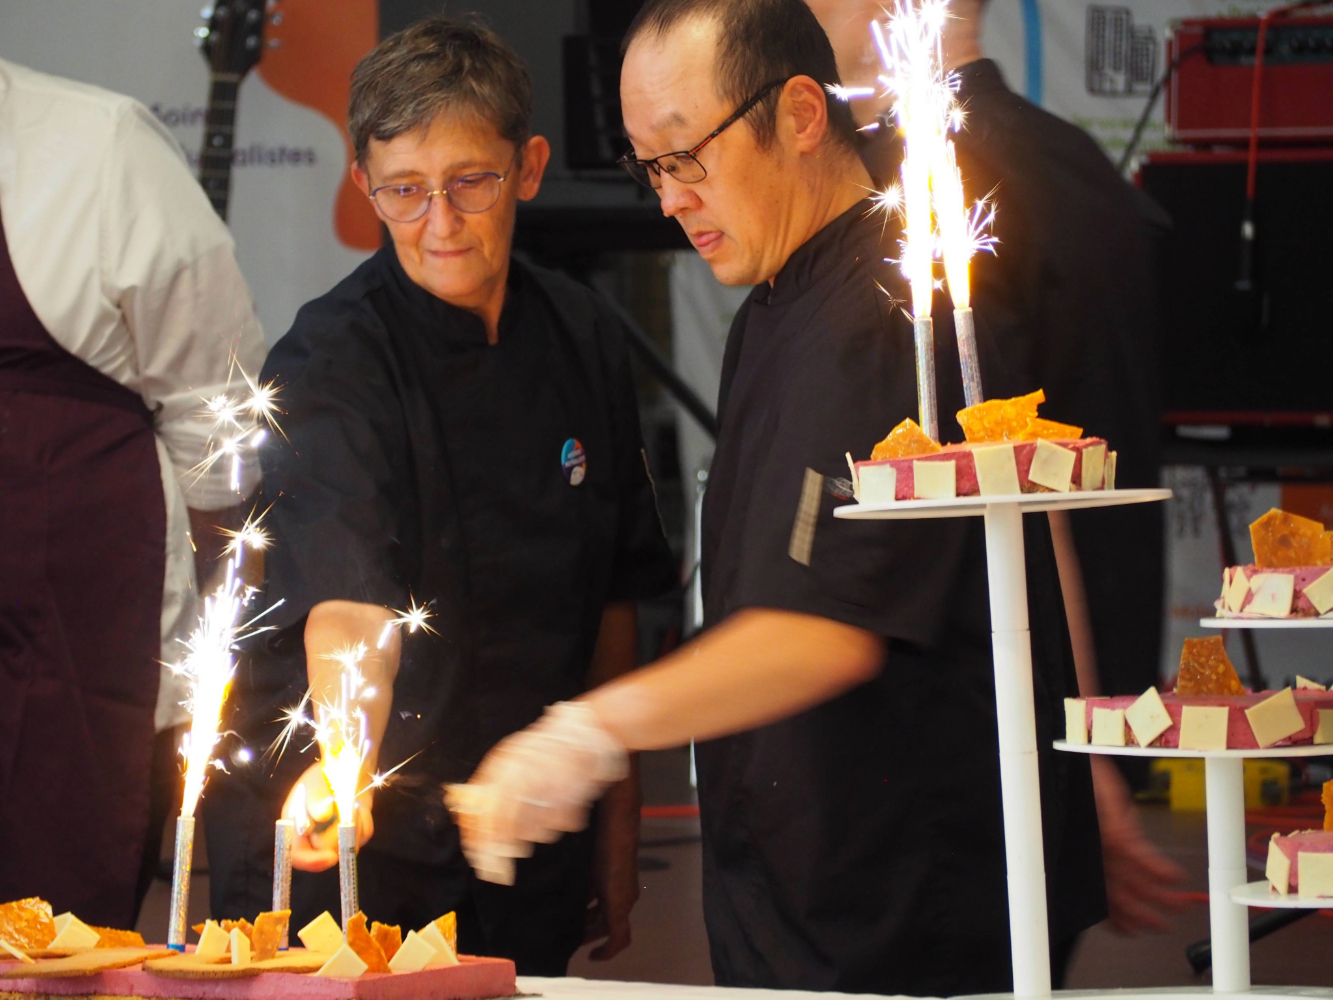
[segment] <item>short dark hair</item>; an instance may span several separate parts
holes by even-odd
[[[629,27],[622,43],[622,54],[638,36],[650,32],[660,37],[686,18],[703,18],[717,22],[718,34],[715,78],[720,96],[739,106],[767,84],[803,74],[825,87],[831,136],[852,150],[857,147],[857,127],[847,103],[827,93],[827,86],[840,84],[835,55],[827,35],[804,0],[647,0]],[[776,136],[776,110],[780,91],[777,87],[745,116],[761,147],[769,145]]]
[[[519,148],[530,137],[533,100],[531,78],[521,59],[500,36],[477,21],[437,16],[425,19],[386,38],[358,63],[352,74],[348,126],[357,162],[363,166],[369,139],[385,141],[427,125],[442,111],[457,109],[476,115],[492,124],[501,136]]]

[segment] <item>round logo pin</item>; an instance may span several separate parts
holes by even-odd
[[[568,483],[573,486],[579,486],[585,478],[587,469],[587,464],[585,452],[579,440],[575,438],[570,438],[563,444],[561,454],[562,472]]]

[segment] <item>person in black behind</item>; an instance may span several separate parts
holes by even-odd
[[[456,909],[462,951],[513,958],[525,974],[560,975],[586,934],[607,938],[593,958],[611,957],[629,941],[628,913],[637,894],[638,787],[633,778],[614,787],[602,803],[596,836],[539,848],[509,888],[474,881],[440,798],[441,782],[465,780],[492,744],[536,719],[543,708],[635,665],[635,600],[667,592],[678,579],[654,503],[622,328],[609,307],[581,285],[510,258],[516,203],[536,196],[550,150],[545,138],[530,136],[532,90],[525,67],[497,35],[471,23],[433,17],[385,40],[356,67],[349,113],[356,185],[369,196],[394,240],[327,294],[305,305],[263,369],[280,390],[283,432],[262,453],[271,532],[267,596],[278,631],[267,637],[237,678],[238,730],[257,747],[276,737],[272,723],[309,685],[314,706],[330,701],[339,684],[339,653],[360,647],[370,745],[358,808],[360,903],[370,918],[412,929]],[[238,917],[266,908],[273,820],[319,808],[330,796],[314,752],[299,754],[300,736],[275,767],[252,765],[209,789],[207,820],[215,915]],[[297,837],[292,927],[339,906],[335,846],[312,832]],[[413,600],[431,603],[430,629],[405,636],[389,622]],[[371,774],[400,765],[386,786],[371,790]]]
[[[453,794],[468,852],[479,864],[565,828],[619,752],[705,740],[697,746],[705,911],[715,976],[719,985],[935,995],[1007,991],[1012,981],[984,540],[978,519],[883,522],[838,521],[820,480],[845,470],[844,452],[863,457],[900,419],[917,414],[911,322],[884,292],[907,298],[902,278],[885,259],[895,237],[865,198],[872,181],[858,158],[851,114],[824,89],[838,80],[833,53],[811,11],[798,0],[648,0],[631,30],[620,82],[631,173],[657,189],[663,212],[677,219],[721,282],[757,286],[733,322],[726,350],[719,403],[720,432],[703,516],[706,633],[678,653],[556,709],[491,752],[464,794]],[[1098,835],[1087,760],[1049,749],[1062,727],[1062,698],[1077,690],[1052,547],[1044,518],[1025,524],[1053,963],[1057,983],[1074,938],[1105,914]],[[940,373],[941,386],[961,386],[956,365]]]
[[[958,74],[958,99],[966,111],[965,125],[954,137],[965,187],[974,197],[991,192],[998,209],[992,230],[999,243],[995,254],[980,254],[972,263],[972,302],[993,348],[981,360],[987,394],[997,379],[1013,382],[1023,391],[1045,389],[1047,412],[1107,439],[1118,452],[1117,483],[1124,488],[1160,486],[1159,304],[1157,251],[1170,219],[1148,197],[1118,176],[1107,156],[1085,132],[1009,90],[996,63],[983,57],[980,39],[986,0],[952,0],[943,35],[944,65]],[[1082,693],[1139,694],[1158,682],[1164,597],[1164,516],[1159,505],[1135,505],[1088,513],[1051,515]],[[1185,875],[1144,836],[1118,768],[1105,758],[1092,759],[1113,928],[1127,933],[1167,929],[1165,914],[1181,908],[1177,887]],[[865,23],[880,11],[874,0],[849,5],[839,0],[807,0],[833,37],[841,66],[864,67],[868,38]],[[894,131],[881,129],[863,152],[868,168],[880,186],[895,179],[902,148]],[[937,345],[956,354],[951,310],[936,309]],[[882,108],[874,99],[853,106],[858,117],[866,120]],[[1130,760],[1133,777],[1146,777],[1138,760]],[[941,409],[943,427],[953,427],[952,412]]]

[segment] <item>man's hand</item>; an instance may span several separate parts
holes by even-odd
[[[336,808],[320,762],[316,762],[307,769],[293,787],[283,806],[282,817],[296,820],[297,833],[292,850],[292,867],[303,871],[318,872],[334,867],[338,862]],[[356,811],[357,843],[358,849],[373,836],[372,800],[373,792],[369,787],[358,799]]]
[[[1186,906],[1186,897],[1173,889],[1185,881],[1184,870],[1160,853],[1144,833],[1134,810],[1128,787],[1115,765],[1104,757],[1092,757],[1095,796],[1100,828],[1109,912],[1109,923],[1119,934],[1134,935],[1148,931],[1162,932],[1171,928],[1168,914],[1178,912]]]
[[[632,759],[630,777],[610,789],[599,804],[593,861],[591,895],[585,928],[585,943],[602,942],[588,956],[595,961],[605,961],[620,953],[631,942],[630,913],[639,896],[638,858],[641,799],[637,761]]]

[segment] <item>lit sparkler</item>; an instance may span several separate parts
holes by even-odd
[[[184,704],[192,719],[181,749],[186,764],[182,807],[177,824],[167,945],[176,950],[184,951],[196,810],[210,768],[223,766],[213,756],[219,741],[220,718],[235,670],[235,651],[238,641],[253,630],[256,623],[270,608],[247,620],[243,618],[256,590],[246,584],[241,573],[244,551],[264,549],[269,538],[260,526],[263,515],[248,519],[240,530],[229,533],[224,576],[214,592],[205,597],[200,622],[185,642],[186,656],[170,669],[187,680],[188,694]],[[224,455],[230,455],[232,488],[239,489],[244,446],[255,447],[267,432],[262,423],[276,427],[276,392],[271,383],[261,387],[242,371],[250,396],[238,402],[225,393],[206,401],[206,409],[214,424],[214,439],[221,441],[198,468],[200,475]]]
[[[418,605],[412,599],[407,610],[394,612],[396,616],[386,623],[377,642],[377,648],[383,649],[398,626],[406,627],[409,634],[415,633],[418,629],[434,634],[439,634],[425,622],[434,615],[429,609],[429,605]]]

